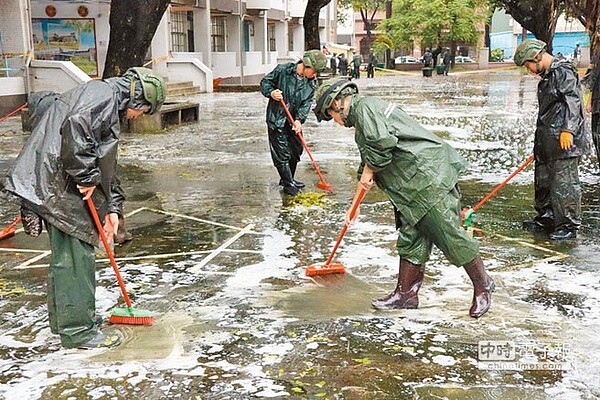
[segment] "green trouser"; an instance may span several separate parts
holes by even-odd
[[[434,244],[439,248],[453,265],[463,266],[474,260],[479,255],[479,246],[476,240],[470,237],[465,229],[461,227],[460,216],[460,196],[456,187],[443,199],[433,206],[415,226],[412,226],[396,211],[396,224],[398,231],[397,250],[400,257],[416,265],[422,265],[428,261]]]
[[[95,272],[95,255],[93,246],[67,234],[46,223],[52,251],[48,276],[48,309],[51,332],[60,334],[62,345],[67,348],[72,348],[95,337],[97,330],[95,323],[95,289],[96,285]]]

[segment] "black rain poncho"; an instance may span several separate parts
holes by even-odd
[[[539,111],[534,142],[534,153],[537,161],[544,161],[580,157],[589,150],[589,140],[584,119],[584,114],[581,89],[576,69],[570,61],[554,59],[548,72],[542,76],[537,89],[538,95]],[[568,150],[561,150],[559,139],[561,132],[570,132],[573,136],[573,146]]]
[[[125,198],[116,178],[117,146],[119,135],[119,111],[124,110],[130,102],[129,78],[111,78],[104,81],[91,81],[76,87],[62,94],[41,117],[9,173],[5,187],[8,192],[18,197],[21,204],[39,215],[50,224],[67,234],[94,245],[98,242],[97,231],[77,186],[97,186],[92,197],[102,219],[108,211],[119,213]]]

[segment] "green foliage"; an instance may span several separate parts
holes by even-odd
[[[495,62],[500,62],[504,60],[504,50],[500,48],[495,48],[497,49],[492,49],[490,53],[490,61]]]
[[[435,47],[439,44],[449,43],[455,41],[474,43],[479,36],[478,27],[486,21],[489,15],[489,3],[485,0],[394,0],[392,18],[382,21],[378,26],[378,30],[390,37],[394,44],[394,48],[405,47],[411,47],[415,41],[427,47]]]

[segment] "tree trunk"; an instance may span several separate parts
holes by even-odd
[[[304,15],[303,21],[305,44],[305,50],[317,49],[321,48],[319,33],[319,14],[321,8],[329,4],[332,0],[308,0]]]
[[[508,14],[510,14],[521,26],[534,34],[536,38],[546,43],[548,52],[552,53],[552,40],[555,32],[556,24],[559,12],[558,2],[554,1],[522,0],[500,0]]]
[[[111,7],[109,20],[110,28],[110,35],[103,75],[103,79],[120,75],[131,67],[141,66],[144,62],[150,44],[161,19],[171,0],[111,0]]]

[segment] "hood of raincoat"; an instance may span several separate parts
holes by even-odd
[[[107,211],[119,213],[124,198],[116,177],[117,147],[119,135],[119,111],[125,109],[129,101],[129,80],[125,78],[112,78],[105,81],[91,81],[78,86],[64,93],[53,102],[32,129],[32,133],[8,174],[5,190],[16,196],[22,205],[38,214],[49,223],[68,234],[93,245],[98,243],[96,228],[76,185],[96,186],[93,197],[102,219]]]

